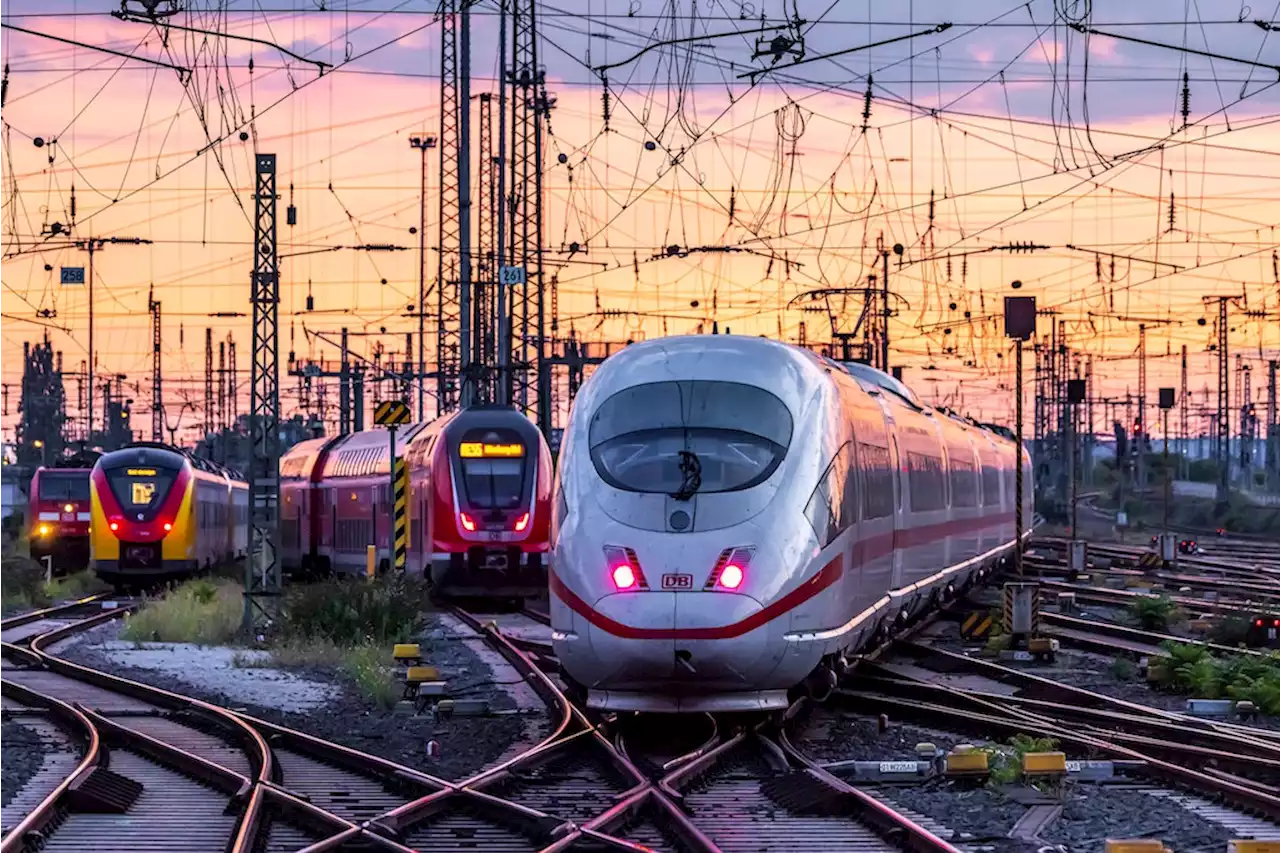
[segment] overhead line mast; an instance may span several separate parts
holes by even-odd
[[[276,154],[256,154],[254,266],[251,283],[253,329],[250,410],[250,433],[251,445],[249,479],[250,540],[245,575],[244,631],[254,638],[278,621],[282,579],[277,547],[279,540],[279,492],[280,424],[278,312],[279,300],[279,264],[277,240],[277,205]]]

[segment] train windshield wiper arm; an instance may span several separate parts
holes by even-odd
[[[679,451],[680,460],[679,469],[682,475],[682,482],[680,488],[671,496],[677,501],[687,501],[701,488],[701,463],[695,452],[684,450]]]

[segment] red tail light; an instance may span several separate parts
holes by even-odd
[[[754,549],[747,547],[727,548],[722,551],[712,572],[703,589],[711,589],[717,587],[734,591],[740,587],[745,579],[745,574],[753,557]]]
[[[514,528],[516,532],[522,532],[527,528],[530,518],[530,514],[526,511],[516,522]]]
[[[1262,619],[1257,619],[1255,623],[1256,627],[1262,627],[1264,624],[1264,620]]]
[[[642,570],[637,556],[633,549],[617,546],[604,546],[604,552],[611,580],[619,591],[636,588],[643,589],[648,589],[648,585]]]
[[[477,528],[476,522],[466,513],[460,513],[459,516],[460,521],[464,529],[469,532],[474,532]]]

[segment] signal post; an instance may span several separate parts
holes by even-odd
[[[389,434],[390,450],[390,484],[393,503],[392,569],[401,572],[405,570],[407,554],[407,466],[404,460],[397,455],[396,430],[398,426],[409,423],[411,418],[409,406],[399,399],[381,402],[375,410],[374,420],[376,425],[386,426]]]

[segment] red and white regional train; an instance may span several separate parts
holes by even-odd
[[[818,692],[828,690],[853,654],[884,632],[966,587],[1013,552],[1015,475],[1020,456],[1028,479],[1030,462],[1008,434],[922,405],[898,380],[863,366],[838,363],[793,346],[754,337],[699,336],[667,338],[632,345],[604,362],[581,388],[563,438],[553,530],[554,546],[550,579],[553,643],[563,669],[594,707],[651,712],[744,711],[786,708],[789,690],[803,684]],[[1029,489],[1023,512],[1031,518]]]
[[[428,577],[436,590],[446,595],[523,598],[545,593],[551,510],[552,470],[550,449],[535,425],[519,412],[503,407],[472,407],[428,423],[403,426],[397,432],[398,453],[403,454],[408,468],[409,488],[407,572]],[[310,439],[293,446],[281,459],[281,559],[284,570],[353,574],[366,572],[368,545],[374,545],[376,568],[386,570],[392,562],[393,504],[389,478],[390,450],[387,431],[377,428],[337,437]]]

